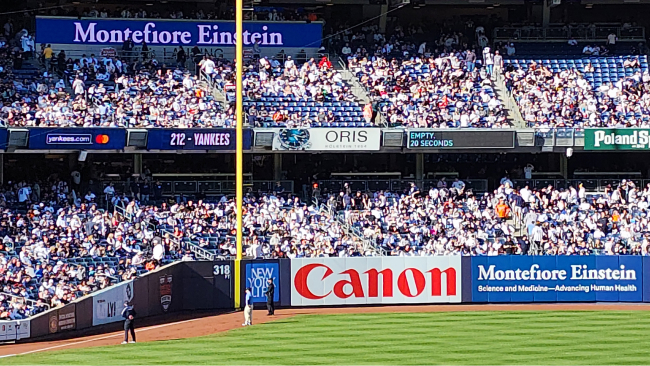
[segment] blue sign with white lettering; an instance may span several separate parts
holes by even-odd
[[[0,150],[6,150],[7,146],[8,138],[8,130],[5,128],[0,128]]]
[[[126,130],[118,128],[29,128],[29,149],[49,150],[54,149],[77,150],[120,150],[124,149],[126,142]]]
[[[272,277],[275,287],[273,301],[278,303],[280,296],[280,289],[279,266],[278,262],[254,262],[252,263],[247,263],[245,268],[246,280],[246,286],[251,288],[254,302],[266,302],[266,293],[268,286],[267,280]]]
[[[490,257],[471,257],[472,295],[472,302],[570,302],[593,301],[638,302],[643,301],[643,265],[641,256],[490,256]]]
[[[153,129],[148,131],[147,150],[236,150],[236,129]],[[243,129],[243,149],[248,151],[251,147],[252,133],[250,129]]]
[[[164,46],[235,47],[235,22],[230,21],[137,19],[81,19],[65,17],[38,17],[36,19],[36,43],[121,46],[126,39],[130,39],[137,45],[146,42],[148,46]],[[243,41],[245,47],[257,44],[261,47],[306,48],[317,48],[321,46],[322,30],[322,23],[290,22],[244,22]]]

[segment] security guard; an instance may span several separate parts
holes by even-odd
[[[124,340],[121,344],[132,343],[136,343],[136,340],[134,328],[134,319],[136,315],[136,311],[134,310],[133,306],[130,306],[128,302],[124,302],[124,308],[121,313],[123,318],[125,318],[124,328],[125,332]],[[128,343],[128,334],[130,330],[132,340]]]
[[[267,303],[268,316],[274,315],[274,286],[273,279],[268,277],[267,282],[267,289],[265,295],[266,295]]]

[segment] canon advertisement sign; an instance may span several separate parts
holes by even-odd
[[[291,306],[337,305],[352,304],[394,304],[457,303],[461,302],[461,256],[451,257],[423,257],[333,258],[295,259],[291,261]]]

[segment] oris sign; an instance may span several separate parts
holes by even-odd
[[[340,258],[296,259],[291,261],[291,306],[302,306],[360,304],[461,303],[461,256],[452,257],[422,257]]]
[[[377,128],[323,128],[299,129],[276,129],[272,146],[273,150],[289,150],[298,151],[302,150],[321,151],[380,151],[381,129]]]

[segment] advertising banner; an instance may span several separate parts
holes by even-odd
[[[137,19],[83,19],[64,17],[45,17],[37,16],[36,21],[36,43],[117,46],[121,46],[126,39],[131,39],[137,46],[145,42],[148,46],[189,47],[235,47],[235,21]],[[307,23],[303,22],[248,22],[244,24],[243,40],[244,46],[252,46],[257,43],[259,47],[304,48],[317,48],[321,46],[322,30],[322,23],[318,22]]]
[[[16,326],[15,321],[0,321],[0,341],[16,340]]]
[[[298,151],[302,150],[323,151],[375,151],[380,150],[381,132],[380,128],[313,128],[311,129],[279,129],[275,132],[272,147],[273,150],[287,150]]]
[[[123,320],[121,313],[125,301],[132,301],[134,296],[133,287],[133,281],[131,280],[119,284],[97,293],[93,297],[93,326],[115,322]]]
[[[147,150],[236,150],[236,129],[153,129],[148,131]],[[252,132],[249,128],[243,131],[243,140],[244,150],[249,150],[251,146]]]
[[[62,331],[76,330],[76,304],[69,304],[57,310],[52,312],[49,319],[50,333],[56,333]]]
[[[246,283],[246,287],[251,287],[254,302],[267,302],[265,294],[268,288],[268,278],[272,279],[275,286],[275,289],[273,299],[274,302],[279,302],[280,298],[280,290],[279,263],[275,262],[252,262],[245,265]]]
[[[6,150],[8,137],[8,132],[6,128],[0,128],[0,150]]]
[[[407,134],[407,147],[410,149],[457,149],[480,148],[515,148],[515,131],[507,130],[483,130],[477,131],[455,130],[408,129]]]
[[[425,303],[461,303],[462,276],[460,256],[448,256],[446,257],[388,257],[291,259],[291,306],[302,306],[360,304],[402,304]]]
[[[47,150],[52,149],[79,150],[119,150],[124,149],[126,142],[126,130],[117,128],[33,128],[29,130],[29,149]]]
[[[491,257],[471,257],[472,289],[472,302],[568,302],[591,301],[641,302],[643,297],[643,284],[642,257],[638,256],[495,256]]]
[[[30,320],[18,320],[15,327],[16,331],[16,340],[30,338],[31,334]]]
[[[616,129],[618,128],[587,128],[584,132],[584,150],[648,150],[650,147],[650,129],[626,128]]]
[[[17,336],[16,329],[16,321],[1,321],[0,324],[0,340],[5,341],[7,341],[16,340]]]

